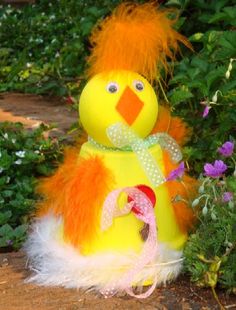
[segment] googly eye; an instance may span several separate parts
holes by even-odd
[[[134,88],[138,91],[143,91],[144,87],[144,86],[143,82],[139,81],[135,81],[133,82]]]
[[[114,82],[110,82],[106,87],[106,90],[110,93],[116,93],[119,89],[119,88],[118,84]]]

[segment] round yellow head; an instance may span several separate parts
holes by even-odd
[[[115,71],[97,74],[87,83],[82,92],[79,104],[79,113],[82,124],[89,136],[99,143],[108,146],[113,146],[107,136],[106,131],[108,127],[119,122],[129,126],[142,138],[148,136],[155,124],[158,112],[158,107],[157,98],[153,89],[149,82],[139,74],[133,72],[120,70],[121,71]]]

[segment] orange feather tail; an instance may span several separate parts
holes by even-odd
[[[190,206],[191,201],[193,200],[197,193],[197,187],[198,183],[197,180],[187,175],[184,175],[181,182],[177,180],[169,181],[166,183],[171,198],[172,204],[173,209],[176,217],[176,219],[181,231],[185,233],[192,229],[195,221],[195,217],[192,209]],[[168,152],[163,152],[164,164],[165,164],[166,176],[168,176],[171,171],[177,168],[178,164],[175,164],[171,162]]]
[[[160,105],[159,108],[159,112],[157,120],[155,125],[151,133],[153,134],[159,132],[165,132],[167,133],[174,138],[179,145],[182,146],[187,142],[190,137],[192,132],[191,128],[187,127],[186,123],[178,117],[172,117],[169,109],[165,107]]]

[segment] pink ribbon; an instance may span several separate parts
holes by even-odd
[[[124,215],[129,213],[134,205],[136,209],[138,208],[139,213],[134,213],[134,215],[145,223],[149,225],[149,231],[147,239],[140,254],[133,267],[125,273],[121,277],[118,282],[114,286],[125,290],[127,294],[139,298],[145,298],[151,295],[157,284],[157,279],[155,278],[153,283],[151,287],[144,293],[137,295],[133,293],[132,288],[132,284],[135,283],[135,278],[137,274],[141,272],[144,267],[148,264],[153,261],[157,253],[157,236],[156,221],[153,207],[151,202],[147,195],[138,189],[134,187],[127,187],[115,190],[110,193],[107,197],[104,203],[102,212],[101,223],[101,230],[107,230],[111,226],[113,222],[113,218]],[[130,198],[131,196],[132,201],[127,203],[121,210],[117,203],[119,196],[122,192],[126,193]],[[100,292],[106,297],[111,296],[115,294],[115,291],[112,284],[111,284]]]

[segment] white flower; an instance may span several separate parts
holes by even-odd
[[[8,133],[4,133],[3,136],[5,139],[8,139]]]
[[[52,20],[56,18],[55,15],[51,15],[50,18]]]
[[[58,51],[55,56],[55,58],[56,58],[60,57],[60,53]]]
[[[40,153],[39,150],[35,150],[34,152],[35,154],[39,154]]]
[[[41,38],[36,38],[35,41],[37,43],[43,43],[43,39]]]
[[[25,151],[19,151],[15,153],[16,155],[17,156],[21,158],[24,158],[25,156]]]
[[[23,162],[21,161],[23,160],[19,159],[14,162],[14,163],[18,165],[19,165]]]
[[[12,141],[13,145],[14,143],[15,145],[16,139],[13,138]]]
[[[10,179],[9,175],[6,180],[7,185],[8,184],[10,180]]]
[[[2,173],[4,169],[1,167],[0,168],[0,173]]]
[[[27,68],[31,68],[32,66],[32,64],[31,63],[27,63],[26,66]]]

